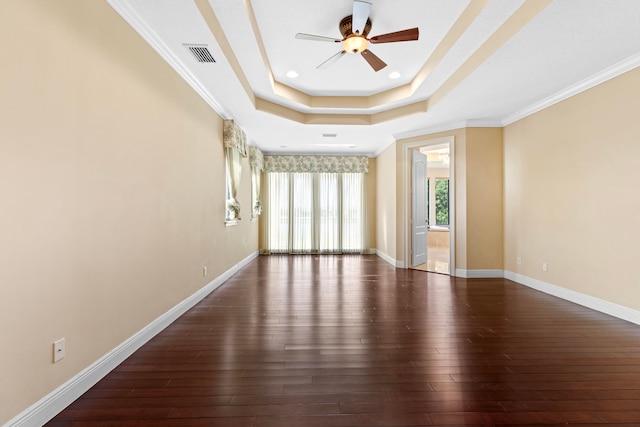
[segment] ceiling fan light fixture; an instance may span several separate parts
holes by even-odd
[[[394,71],[390,73],[388,77],[391,79],[399,79],[397,78],[401,77],[401,73],[397,71]]]
[[[295,70],[291,70],[286,73],[286,75],[287,77],[293,79],[297,78],[299,75]]]
[[[358,53],[363,51],[367,49],[369,41],[364,37],[356,34],[352,34],[343,40],[343,47],[344,51],[354,53]]]
[[[419,28],[417,27],[379,35],[368,38],[372,23],[369,14],[372,5],[370,1],[362,0],[353,0],[353,14],[345,17],[340,21],[339,26],[340,33],[343,37],[342,40],[324,36],[320,36],[303,33],[297,33],[295,38],[300,39],[321,41],[334,43],[338,43],[342,42],[343,50],[335,54],[316,67],[318,69],[325,69],[337,61],[348,52],[361,55],[376,73],[387,66],[385,62],[367,48],[369,44],[377,44],[418,40],[419,34]]]

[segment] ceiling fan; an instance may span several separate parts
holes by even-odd
[[[419,35],[419,31],[418,27],[380,35],[368,38],[372,23],[369,17],[371,6],[370,2],[359,0],[354,0],[352,15],[345,17],[340,21],[339,28],[343,38],[339,39],[302,33],[297,33],[295,37],[299,39],[337,43],[342,43],[343,50],[334,55],[319,65],[316,69],[324,69],[339,60],[342,56],[348,52],[361,55],[376,72],[387,66],[387,64],[367,48],[369,43],[375,44],[406,41],[418,40]]]

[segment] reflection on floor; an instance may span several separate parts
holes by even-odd
[[[450,274],[450,264],[449,231],[429,231],[428,241],[427,262],[412,268],[419,270],[446,274]]]

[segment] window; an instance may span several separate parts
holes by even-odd
[[[342,240],[341,245],[343,252],[362,252],[365,248],[365,208],[364,185],[365,175],[358,173],[345,173],[340,176],[342,186],[340,195],[342,216],[339,220],[341,229],[341,236]]]
[[[262,212],[262,203],[260,199],[261,193],[261,174],[264,167],[264,158],[262,153],[258,147],[250,146],[249,149],[249,160],[251,175],[251,215],[252,221],[256,221],[258,217]]]
[[[289,225],[291,232],[290,238],[292,242],[291,248],[293,252],[311,252],[313,246],[312,242],[313,226],[313,202],[312,198],[313,188],[312,173],[296,173],[291,175],[291,191],[289,195],[291,206],[290,224]]]
[[[344,173],[268,172],[266,182],[266,190],[267,250],[271,252],[292,253],[360,253],[365,250],[366,243],[364,190],[365,176],[361,173]]]
[[[267,176],[267,215],[268,219],[267,228],[267,232],[269,244],[269,249],[274,252],[287,252],[289,245],[288,241],[289,233],[289,182],[290,184],[289,174],[285,173],[269,173]]]
[[[240,205],[237,198],[241,172],[241,159],[239,151],[235,148],[225,147],[226,171],[226,216],[225,220],[228,225],[236,224],[239,219],[240,221]]]
[[[243,131],[237,126],[233,120],[224,120],[223,125],[223,139],[226,167],[226,171],[225,175],[226,181],[226,206],[225,223],[228,225],[235,225],[240,219],[240,205],[238,199],[238,193],[241,175],[241,158],[247,156],[247,152],[246,137]]]
[[[436,224],[437,225],[449,225],[449,179],[440,179],[436,178],[435,183]]]

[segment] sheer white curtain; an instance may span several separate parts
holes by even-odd
[[[341,201],[340,183],[339,174],[333,173],[318,173],[318,219],[317,223],[318,251],[322,253],[339,252],[341,248],[341,234],[340,213]]]
[[[365,184],[366,180],[363,173],[322,173],[272,172],[266,174],[266,250],[275,253],[362,253],[367,249],[368,243],[365,202],[366,191]]]
[[[252,220],[256,220],[262,212],[262,203],[260,199],[261,193],[261,179],[262,171],[264,168],[264,158],[260,149],[255,146],[250,146],[248,151],[249,153],[249,161],[251,169],[251,191],[252,199],[251,216]]]
[[[281,253],[286,253],[289,249],[289,216],[290,206],[289,191],[290,178],[288,173],[268,173],[267,177],[265,190],[266,194],[265,217],[266,219],[266,235],[265,237],[267,249],[272,252]]]
[[[231,225],[236,224],[240,217],[240,204],[238,200],[238,192],[241,175],[241,158],[247,156],[246,136],[240,127],[232,120],[224,120],[223,125],[223,143],[225,151],[226,173],[226,215],[225,220],[227,224]]]
[[[227,172],[227,199],[226,203],[227,209],[226,220],[229,221],[240,220],[240,205],[237,197],[241,175],[241,156],[239,151],[236,148],[228,147],[225,149],[225,153]]]
[[[307,253],[312,252],[313,246],[313,197],[311,189],[313,188],[313,173],[292,173],[290,176],[291,180],[289,197],[292,209],[289,224],[289,230],[290,252],[299,253]]]
[[[342,248],[343,252],[357,252],[362,251],[362,248],[368,248],[369,243],[368,239],[366,215],[366,181],[363,174],[352,173],[342,174],[342,217],[341,221],[342,227]]]

